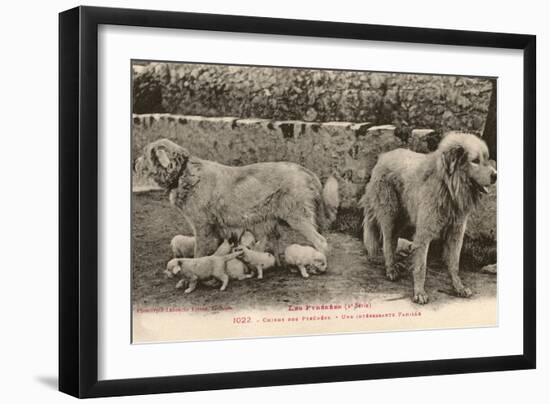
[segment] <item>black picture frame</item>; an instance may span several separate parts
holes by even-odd
[[[536,365],[536,136],[536,36],[528,35],[329,22],[175,12],[87,7],[76,7],[59,15],[59,224],[59,390],[77,397],[97,397],[314,383],[525,369],[533,369]],[[100,24],[235,32],[414,43],[518,49],[523,51],[524,69],[523,109],[524,118],[523,261],[523,354],[507,356],[289,369],[98,381],[98,179],[98,28]]]

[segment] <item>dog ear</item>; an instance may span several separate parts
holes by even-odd
[[[442,157],[445,170],[448,175],[452,175],[460,165],[462,165],[466,160],[467,155],[465,149],[461,146],[457,145],[452,147],[443,153]]]
[[[160,139],[148,145],[145,154],[148,161],[148,176],[152,178],[159,186],[169,189],[176,187],[183,170],[186,166],[188,160],[190,156],[186,149],[166,139]]]
[[[151,152],[154,155],[153,160],[158,162],[165,169],[169,167],[171,163],[170,159],[167,154],[166,150],[159,148],[153,148]]]

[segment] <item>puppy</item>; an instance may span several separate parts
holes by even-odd
[[[398,255],[405,257],[412,253],[413,249],[413,244],[412,242],[408,240],[403,238],[399,238],[397,242],[396,253]]]
[[[263,278],[263,270],[268,269],[274,267],[276,262],[273,254],[265,252],[256,251],[241,245],[234,249],[235,252],[243,253],[241,259],[247,264],[256,270],[258,275],[257,276],[258,280]]]
[[[251,278],[255,275],[249,273],[248,268],[242,261],[237,258],[233,258],[226,262],[226,272],[230,279],[239,280],[243,280]],[[218,248],[214,254],[216,256],[224,256],[230,254],[233,248],[231,243],[226,239],[224,241]]]
[[[307,269],[308,265],[313,267],[313,273],[322,273],[326,271],[327,267],[327,261],[326,256],[322,253],[309,246],[304,246],[296,244],[291,244],[285,250],[284,254],[286,265],[298,267],[303,278],[308,278],[309,276]]]
[[[170,245],[174,258],[193,258],[195,249],[195,238],[193,237],[181,235],[176,235],[171,241]]]
[[[382,242],[387,276],[390,280],[398,279],[395,254],[399,232],[411,225],[415,228],[412,250],[413,272],[413,299],[416,303],[425,304],[430,300],[425,290],[426,262],[429,245],[433,239],[440,238],[444,245],[444,257],[455,292],[459,297],[471,297],[472,291],[464,286],[459,276],[459,259],[468,216],[489,186],[496,183],[498,173],[489,163],[488,149],[484,141],[474,135],[453,132],[443,138],[436,151],[428,154],[420,154],[404,149],[398,149],[380,155],[360,203],[364,209],[363,242],[369,255],[375,255]]]
[[[180,210],[193,229],[196,240],[196,257],[208,255],[215,251],[219,238],[226,238],[231,229],[250,229],[257,235],[273,235],[274,248],[278,250],[278,226],[284,224],[299,232],[318,250],[325,251],[329,248],[326,240],[317,230],[327,227],[335,219],[339,202],[338,181],[333,177],[329,177],[323,186],[315,174],[300,165],[288,162],[267,162],[235,167],[201,159],[190,154],[187,149],[166,139],[159,139],[144,147],[143,154],[134,161],[134,170],[144,177],[151,179],[162,188],[168,191],[170,202]]]
[[[165,273],[167,277],[171,278],[175,275],[179,274],[182,278],[175,287],[180,288],[187,282],[188,286],[183,293],[191,293],[196,287],[199,280],[204,281],[215,278],[222,282],[220,290],[224,291],[228,285],[229,277],[226,271],[226,263],[242,254],[242,252],[236,252],[222,256],[211,256],[196,258],[175,258],[169,261],[166,268]]]
[[[241,236],[239,242],[239,244],[243,246],[248,248],[252,248],[255,244],[256,243],[256,239],[253,233],[247,230],[245,230]]]

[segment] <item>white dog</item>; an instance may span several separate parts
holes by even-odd
[[[193,258],[195,249],[195,237],[189,236],[180,235],[176,235],[171,241],[170,245],[174,258]]]
[[[229,281],[229,277],[226,271],[226,262],[231,260],[242,254],[242,252],[237,252],[222,256],[209,256],[197,258],[175,258],[169,261],[166,268],[165,273],[167,277],[171,278],[175,275],[179,274],[182,278],[175,287],[180,288],[188,282],[188,286],[183,293],[190,293],[196,288],[198,281],[206,281],[215,278],[222,282],[221,291],[225,290]]]
[[[230,279],[238,280],[242,280],[252,278],[253,274],[248,272],[248,267],[242,261],[237,258],[234,258],[226,262],[226,272]],[[224,241],[218,248],[214,254],[216,256],[224,256],[231,253],[232,249],[231,243],[226,239]]]
[[[450,133],[443,138],[435,152],[423,154],[404,149],[398,149],[380,155],[360,203],[364,208],[363,241],[369,255],[374,256],[382,245],[385,261],[387,279],[396,280],[399,276],[395,254],[399,236],[407,227],[414,226],[415,230],[412,247],[413,287],[413,300],[420,304],[425,304],[430,300],[425,290],[426,264],[429,246],[433,239],[442,239],[444,246],[443,257],[448,269],[456,296],[468,298],[473,292],[463,284],[459,276],[459,260],[468,218],[483,194],[487,193],[487,187],[497,183],[497,173],[490,163],[487,144],[474,134]]]
[[[304,246],[296,244],[291,244],[285,250],[285,260],[287,265],[298,267],[303,278],[308,278],[309,276],[307,269],[308,265],[314,267],[313,273],[322,273],[326,271],[327,267],[327,260],[324,254],[309,246]]]
[[[240,245],[234,249],[235,252],[239,252],[243,254],[240,258],[247,264],[252,267],[257,271],[257,278],[262,280],[263,276],[263,270],[271,268],[275,266],[276,261],[274,255],[269,253],[265,252],[256,251],[241,245]]]

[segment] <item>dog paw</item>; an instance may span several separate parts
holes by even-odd
[[[464,298],[468,298],[472,296],[472,292],[470,288],[464,287],[463,288],[456,290],[457,297],[458,296]]]
[[[427,304],[429,300],[427,293],[423,292],[418,292],[420,293],[415,293],[414,296],[413,301],[418,304]]]
[[[386,277],[391,281],[396,281],[399,277],[399,272],[396,268],[392,268],[392,269],[386,271]]]

